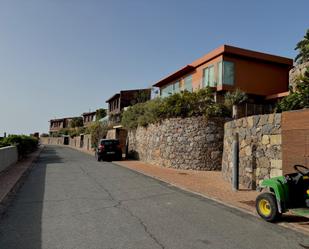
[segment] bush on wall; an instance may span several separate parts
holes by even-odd
[[[280,112],[300,109],[309,108],[309,68],[308,66],[304,74],[299,76],[297,80],[295,90],[291,89],[290,90],[290,94],[279,102],[276,107],[276,112]]]
[[[218,117],[227,116],[230,114],[228,109],[223,104],[215,103],[212,90],[209,88],[205,88],[198,91],[192,92],[185,91],[180,93],[177,93],[165,98],[157,98],[144,103],[140,103],[128,108],[129,109],[122,114],[122,125],[128,129],[133,129],[140,125],[141,126],[147,126],[148,124],[155,123],[167,118],[172,118],[181,117],[183,118],[195,116]]]
[[[99,140],[105,138],[107,134],[108,131],[111,127],[106,124],[99,122],[95,122],[92,124],[86,129],[86,133],[90,134],[91,136],[92,147],[96,147],[98,144]]]
[[[55,137],[61,137],[65,135],[69,135],[71,137],[79,136],[81,134],[87,134],[88,130],[84,127],[77,127],[73,128],[63,128],[58,131],[59,132],[54,132],[52,136]]]
[[[37,147],[38,145],[38,139],[30,136],[22,135],[9,135],[8,137],[4,138],[0,141],[0,147],[8,146],[13,145],[13,146],[17,146],[18,153],[20,157],[22,157],[29,153],[33,152]]]

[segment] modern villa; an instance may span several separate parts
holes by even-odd
[[[236,89],[240,89],[254,99],[256,103],[268,103],[274,101],[284,96],[288,95],[289,87],[289,72],[293,65],[293,60],[288,58],[249,50],[235,47],[227,45],[223,45],[191,63],[187,65],[168,76],[155,83],[153,86],[160,88],[160,95],[163,97],[185,90],[192,91],[203,88],[207,86],[211,87],[215,90],[215,94],[218,100],[227,91],[232,91]]]

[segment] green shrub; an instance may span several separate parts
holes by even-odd
[[[111,127],[106,124],[96,121],[88,127],[87,128],[85,132],[91,135],[91,137],[92,147],[96,147],[98,144],[99,140],[105,138],[107,134],[108,131]]]
[[[3,147],[10,146],[10,144],[5,140],[7,139],[1,139],[0,142],[0,148]]]
[[[155,123],[168,118],[183,117],[181,118],[196,116],[216,117],[221,116],[228,116],[229,112],[224,105],[215,103],[212,90],[209,87],[195,92],[190,92],[186,91],[179,93],[177,93],[165,98],[158,98],[142,103],[137,104],[128,108],[129,109],[122,114],[122,125],[128,129],[133,129],[139,126],[147,126],[148,124]]]

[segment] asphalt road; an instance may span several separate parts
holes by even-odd
[[[7,213],[0,221],[0,249],[103,249],[107,248],[120,249],[152,249],[159,248],[189,249],[193,248],[232,249],[250,249],[261,248],[282,249],[307,248],[300,245],[309,246],[309,238],[304,235],[282,227],[264,222],[257,218],[198,196],[189,193],[111,163],[103,162],[96,162],[93,157],[64,147],[48,146],[43,151],[34,168],[15,198]]]

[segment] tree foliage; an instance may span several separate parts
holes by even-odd
[[[133,129],[140,125],[141,126],[147,126],[148,124],[155,123],[167,118],[183,117],[181,118],[196,116],[201,116],[203,115],[207,117],[216,116],[225,116],[229,115],[229,112],[225,106],[221,104],[215,103],[212,90],[209,87],[195,92],[190,92],[186,91],[179,93],[177,93],[165,98],[157,98],[144,103],[140,103],[128,108],[129,109],[122,114],[122,125],[129,129]]]
[[[276,112],[281,112],[285,111],[296,110],[305,108],[309,108],[309,68],[308,66],[304,74],[300,76],[297,80],[295,89],[293,91],[292,87],[290,90],[290,94],[279,102],[276,107]]]
[[[54,132],[53,135],[55,137],[67,136],[67,135],[72,137],[79,136],[81,134],[87,133],[87,129],[84,127],[76,127],[74,128],[63,128],[58,131],[59,132]]]
[[[96,121],[88,127],[86,133],[89,133],[91,136],[92,146],[95,147],[98,145],[99,140],[105,138],[107,134],[107,132],[111,127],[106,124]]]
[[[103,108],[99,108],[101,109],[96,110],[96,119],[97,121],[105,117],[106,117],[107,114],[107,110]]]
[[[131,101],[131,105],[136,105],[134,104],[142,103],[148,101],[150,96],[149,96],[150,94],[151,93],[146,90],[141,90],[139,91],[134,94],[134,98]]]
[[[244,92],[239,89],[234,90],[236,91],[231,92],[227,92],[225,95],[225,104],[229,107],[233,106],[234,105],[238,105],[247,101],[248,97],[245,92]]]
[[[83,125],[83,118],[81,117],[77,117],[73,118],[70,122],[70,126],[71,128],[82,127]]]
[[[295,62],[297,62],[299,64],[309,61],[309,29],[308,29],[303,39],[297,43],[295,50],[298,50],[298,53],[296,57],[295,58]]]

